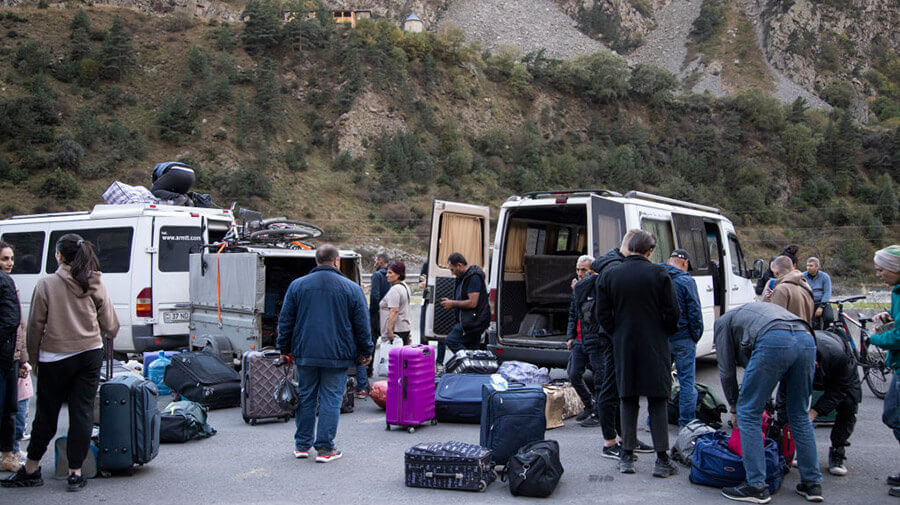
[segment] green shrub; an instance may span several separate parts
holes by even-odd
[[[99,54],[100,76],[106,80],[119,81],[135,63],[130,35],[126,31],[122,21],[117,15],[113,20],[112,24],[105,37]]]
[[[186,68],[192,73],[195,78],[200,78],[209,67],[209,55],[196,46],[193,46],[189,52],[186,59]]]
[[[653,104],[660,105],[667,103],[672,97],[672,93],[680,85],[677,77],[667,70],[663,68],[653,65],[637,65],[634,70],[629,81],[630,88],[631,92],[647,99]]]
[[[256,89],[256,94],[254,98],[254,103],[257,113],[257,119],[265,131],[271,129],[280,119],[282,114],[281,105],[281,88],[276,79],[275,74],[277,69],[276,65],[272,60],[266,59],[262,65],[257,69],[255,85]]]
[[[69,59],[76,62],[90,55],[91,49],[90,22],[88,17],[84,10],[80,8],[76,12],[69,26],[70,30],[69,38],[70,40],[69,51]]]
[[[139,159],[144,159],[146,155],[147,143],[146,139],[142,133],[138,130],[133,130],[129,128],[118,118],[114,117],[103,127],[102,132],[103,137],[109,146],[113,146],[122,156],[123,160],[128,158]]]
[[[346,150],[342,150],[333,160],[332,167],[335,171],[360,172],[364,170],[365,166],[365,158],[354,158],[350,152]]]
[[[55,199],[63,201],[78,198],[82,193],[77,180],[74,176],[58,168],[45,178],[39,188],[42,194],[54,197]]]
[[[84,106],[77,111],[75,117],[75,122],[76,132],[74,138],[80,144],[89,148],[93,146],[100,134],[101,126],[97,119],[97,113],[88,106]]]
[[[884,225],[892,225],[897,219],[900,206],[895,188],[895,184],[890,175],[885,173],[878,177],[876,181],[876,185],[879,189],[878,195],[874,203],[877,205],[874,213]]]
[[[821,96],[826,102],[835,107],[844,109],[848,109],[851,105],[855,96],[855,92],[849,82],[839,80],[831,83],[824,89]]]
[[[813,136],[812,130],[803,124],[787,124],[781,135],[781,142],[784,153],[784,161],[787,167],[795,172],[803,175],[807,175],[815,168],[816,158],[817,141]]]
[[[892,102],[888,97],[880,96],[871,102],[870,107],[871,112],[875,114],[881,122],[896,117],[900,117],[900,104]]]
[[[244,20],[244,27],[241,36],[241,40],[247,52],[254,55],[260,55],[278,47],[281,43],[281,21],[279,11],[271,0],[249,0],[241,16]]]
[[[163,18],[163,29],[168,32],[175,33],[186,31],[194,27],[195,23],[193,15],[187,11],[182,9],[178,9]]]
[[[293,172],[302,171],[306,171],[308,168],[308,164],[305,158],[304,150],[302,144],[298,142],[295,142],[285,151],[284,156],[285,164],[289,170]]]
[[[78,72],[78,82],[81,86],[88,87],[94,84],[99,80],[101,73],[101,64],[95,60],[88,58],[82,58],[78,64],[79,71]]]
[[[548,76],[554,86],[561,91],[575,95],[579,95],[599,103],[610,103],[626,95],[629,88],[630,72],[624,59],[608,51],[602,51],[587,55],[583,55],[573,60],[564,61],[554,68],[553,73]]]
[[[217,178],[217,184],[222,194],[232,198],[250,198],[255,196],[266,199],[271,195],[271,182],[265,173],[257,167],[242,167],[222,175]]]
[[[50,59],[49,54],[42,50],[36,41],[30,41],[17,47],[13,60],[13,65],[23,76],[33,76],[44,72],[48,67],[50,63]]]
[[[80,167],[84,154],[84,148],[78,142],[71,138],[66,137],[60,140],[53,155],[54,161],[58,167],[65,169],[76,170]]]
[[[156,119],[155,124],[160,137],[163,140],[171,142],[178,142],[184,137],[192,134],[194,129],[193,114],[183,96],[179,95],[176,98],[163,104],[162,108]]]
[[[697,18],[694,20],[690,34],[697,43],[704,43],[719,35],[726,24],[727,5],[721,0],[704,0]]]
[[[223,23],[213,33],[215,40],[217,49],[226,52],[231,52],[237,45],[234,35],[228,25]]]
[[[741,92],[735,97],[734,102],[736,110],[741,113],[742,119],[760,130],[767,132],[776,132],[784,126],[784,111],[780,101],[757,88],[752,88]]]

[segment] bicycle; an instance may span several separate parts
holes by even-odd
[[[842,299],[826,302],[837,307],[834,320],[826,330],[839,334],[849,342],[853,353],[863,371],[864,379],[869,388],[877,398],[884,399],[890,383],[893,370],[885,364],[886,354],[884,350],[870,343],[869,334],[866,326],[874,320],[870,317],[865,317],[858,313],[856,320],[843,310],[843,304],[865,299],[867,295],[858,295]],[[858,347],[852,337],[848,323],[859,328],[860,334]]]
[[[312,224],[283,217],[263,219],[260,213],[241,208],[236,217],[242,222],[238,226],[237,219],[222,241],[232,246],[265,245],[293,249],[313,249],[312,245],[301,242],[306,239],[322,237],[324,231],[319,227]],[[213,248],[217,248],[219,244],[209,244]]]

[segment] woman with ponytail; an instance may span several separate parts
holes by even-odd
[[[87,454],[93,422],[93,406],[104,356],[102,334],[113,339],[119,330],[119,323],[99,270],[99,262],[92,245],[77,234],[66,234],[56,242],[56,258],[59,266],[55,274],[41,278],[34,290],[27,329],[27,350],[32,366],[39,377],[37,391],[37,406],[25,465],[10,477],[0,482],[3,487],[32,487],[43,485],[39,464],[55,434],[61,405],[68,403],[69,421],[67,455],[69,467],[68,491],[79,491],[87,484],[81,473],[81,466]]]

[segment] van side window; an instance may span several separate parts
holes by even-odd
[[[189,270],[189,254],[199,252],[202,241],[201,228],[188,226],[162,226],[159,233],[159,271],[164,272],[185,272]]]
[[[64,234],[75,233],[79,235],[85,240],[90,241],[95,247],[100,265],[100,272],[105,273],[126,273],[130,270],[132,248],[133,228],[129,227],[109,228],[58,230],[50,233],[50,247],[54,248],[56,243]],[[47,254],[46,273],[54,273],[58,267],[54,254]]]
[[[483,255],[484,244],[483,237],[485,223],[481,217],[445,212],[440,215],[440,235],[438,236],[437,263],[441,268],[449,268],[448,259],[453,252],[459,252],[465,257],[469,265],[485,265]]]
[[[43,232],[25,232],[21,233],[7,233],[2,236],[2,240],[12,245],[15,257],[15,262],[11,274],[38,274],[42,263],[45,233]]]
[[[728,237],[729,250],[731,259],[732,270],[734,274],[744,277],[748,277],[748,273],[739,243],[736,237],[730,234]]]
[[[671,223],[665,220],[643,219],[641,223],[641,229],[652,233],[656,239],[656,247],[653,252],[650,261],[654,263],[663,263],[667,261],[672,251],[675,248]]]

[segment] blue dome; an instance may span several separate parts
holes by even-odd
[[[409,17],[405,20],[408,21],[423,21],[414,13],[413,13],[409,15]]]

